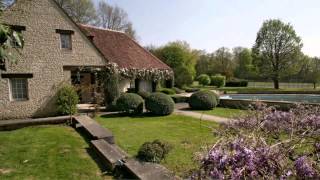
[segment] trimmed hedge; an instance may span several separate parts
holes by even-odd
[[[171,114],[174,110],[174,103],[173,99],[169,96],[165,94],[161,93],[153,93],[146,99],[145,103],[147,111],[148,109],[152,114],[159,115],[167,115]]]
[[[248,85],[248,81],[244,80],[229,80],[231,81],[227,81],[225,86],[228,87],[247,87]]]
[[[191,109],[200,110],[210,110],[217,106],[219,102],[219,97],[214,92],[210,91],[200,91],[193,94],[192,95],[189,100],[189,107],[190,105]]]
[[[207,86],[205,85],[210,85],[211,81],[211,80],[209,76],[205,74],[202,74],[198,76],[197,79],[200,85]]]
[[[201,90],[198,88],[185,88],[185,92],[192,93],[193,92],[197,92]]]
[[[142,97],[136,94],[132,93],[124,93],[117,99],[116,104],[118,110],[121,111],[131,114],[138,114],[143,113],[143,103],[144,101]]]
[[[214,75],[216,76],[211,76],[211,85],[214,86],[219,87],[217,88],[224,87],[226,84],[226,77],[224,76],[218,75]]]
[[[175,90],[168,88],[164,88],[160,89],[160,91],[161,92],[168,95],[172,95],[176,94],[175,91]]]
[[[79,98],[76,91],[74,87],[70,85],[65,85],[67,86],[64,86],[60,89],[59,90],[57,94],[57,99],[56,101],[58,113],[62,115],[69,115],[74,114],[77,112],[77,108],[76,106],[79,102]]]

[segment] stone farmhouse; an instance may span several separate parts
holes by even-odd
[[[96,71],[102,70],[112,64],[118,68],[122,78],[120,83],[121,91],[125,92],[129,89],[148,91],[154,91],[157,83],[161,80],[165,80],[168,85],[172,84],[173,78],[173,70],[158,59],[125,34],[121,32],[103,29],[86,25],[77,24],[58,6],[54,0],[17,0],[15,4],[6,9],[1,17],[1,22],[22,33],[25,43],[23,48],[20,48],[18,53],[14,51],[16,55],[17,63],[12,63],[6,62],[5,67],[0,70],[0,119],[9,119],[33,117],[44,117],[56,115],[56,108],[55,97],[60,87],[64,84],[83,85],[82,87],[89,87],[93,84],[97,84]],[[82,103],[92,103],[93,101],[96,88],[83,88],[78,91]]]

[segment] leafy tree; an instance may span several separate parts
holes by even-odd
[[[316,89],[318,83],[320,83],[320,58],[314,57],[316,58],[312,58],[309,65],[309,69],[308,78],[314,85],[314,89]]]
[[[15,53],[9,49],[15,50],[18,54],[19,53],[19,49],[18,47],[22,48],[24,45],[24,40],[21,33],[13,30],[10,26],[4,25],[0,23],[0,70],[5,70],[5,62],[8,61],[12,62],[16,62],[15,55]],[[0,12],[0,16],[1,16],[3,8],[7,5],[8,5],[9,1],[0,1],[1,3]]]
[[[212,74],[211,70],[212,70],[210,67],[210,63],[212,59],[212,56],[211,55],[204,52],[200,54],[195,67],[197,76],[201,75],[202,74],[207,74],[211,75]]]
[[[286,24],[281,21],[276,19],[265,21],[262,26],[257,35],[256,41],[253,47],[253,53],[255,58],[255,62],[259,69],[259,73],[263,76],[269,78],[269,77],[273,80],[275,89],[279,89],[279,81],[282,76],[291,74],[297,71],[298,59],[297,57],[299,54],[303,45],[300,38],[290,24]]]
[[[175,74],[175,80],[176,86],[181,87],[185,85],[190,85],[193,81],[193,79],[195,75],[195,64],[198,57],[197,56],[197,52],[193,51],[187,43],[182,41],[176,41],[178,42],[173,42],[169,43],[166,45],[155,50],[154,49],[154,54],[161,60],[165,63],[172,68]]]
[[[233,75],[234,68],[234,64],[232,59],[232,55],[229,49],[228,48],[222,47],[215,51],[214,56],[213,67],[215,74],[221,74],[225,76],[226,76],[227,79],[230,79]]]
[[[96,10],[92,1],[90,0],[56,0],[56,1],[65,11],[76,23],[89,24],[94,24],[94,23],[96,20]]]
[[[247,79],[251,77],[253,73],[254,69],[254,67],[252,63],[253,59],[251,54],[251,50],[247,49],[248,48],[237,47],[233,49],[233,55],[234,61],[236,65],[235,72],[234,72],[236,77],[244,79]]]
[[[114,30],[123,31],[127,34],[134,39],[136,39],[136,33],[131,22],[130,22],[128,18],[128,14],[121,8],[117,6],[112,6],[108,4],[104,1],[100,1],[98,5],[97,14],[97,25],[101,26],[101,27]]]

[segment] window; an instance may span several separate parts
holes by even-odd
[[[72,48],[72,41],[71,34],[60,34],[61,44],[61,48],[63,49],[67,49],[71,50]]]
[[[27,79],[25,78],[11,78],[10,81],[11,99],[15,101],[19,101],[28,100],[28,93],[27,86],[28,88]]]

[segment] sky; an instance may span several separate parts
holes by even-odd
[[[108,4],[117,5],[126,11],[136,30],[139,37],[138,40],[143,46],[152,45],[160,46],[172,41],[179,40],[184,40],[188,42],[192,48],[203,50],[208,52],[212,52],[221,47],[226,47],[231,48],[239,46],[251,48],[255,41],[256,35],[264,20],[276,18],[291,24],[302,39],[304,46],[302,50],[306,54],[310,56],[320,56],[320,0],[105,0]],[[93,0],[97,2],[100,0]]]

